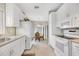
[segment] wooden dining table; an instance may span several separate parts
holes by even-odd
[[[39,42],[41,39],[44,40],[44,36],[35,36],[32,38],[36,40],[34,41],[38,40]]]

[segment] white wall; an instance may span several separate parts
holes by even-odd
[[[29,21],[25,22],[21,22],[21,26],[16,28],[16,34],[22,34],[23,35],[24,34],[29,37],[31,38],[34,32],[34,28],[32,22],[31,21],[27,22]]]

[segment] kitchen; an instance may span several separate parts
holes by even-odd
[[[35,33],[40,31],[41,35],[44,35],[45,40],[41,40],[45,42],[46,40],[46,44],[50,47],[52,48],[50,49],[55,49],[53,50],[55,51],[50,53],[54,53],[56,54],[52,56],[79,56],[79,51],[78,53],[79,47],[79,22],[78,24],[79,18],[78,20],[79,14],[79,4],[77,3],[0,3],[0,56],[21,56],[24,51],[24,50],[28,49],[28,50],[32,49],[33,45],[34,43],[35,45],[35,42],[33,38]],[[38,42],[37,43],[36,45],[41,42],[42,41]]]
[[[54,46],[55,52],[55,54],[58,56],[78,56],[79,55],[78,52],[79,54],[78,49],[78,37],[79,39],[78,34],[78,25],[79,27],[78,22],[78,8],[79,10],[78,5],[79,7],[78,3],[67,3],[66,5],[66,3],[62,5],[56,12],[52,12],[50,15],[51,19],[55,18],[54,19],[56,20],[51,20],[48,22],[52,24],[49,25],[49,27],[50,31],[49,32],[50,34],[49,36],[50,40],[49,38],[49,43],[53,48]],[[54,23],[55,21],[57,23]],[[53,27],[51,26],[54,25]],[[51,23],[52,21],[53,23]],[[55,17],[52,17],[53,16]]]

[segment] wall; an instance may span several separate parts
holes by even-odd
[[[22,26],[16,28],[16,35],[18,35],[22,34],[23,35],[24,34],[29,37],[32,37],[34,32],[34,28],[32,22],[31,21],[27,22],[29,21],[25,22],[23,20],[23,23],[22,21],[20,25]]]

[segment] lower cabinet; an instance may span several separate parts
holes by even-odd
[[[11,56],[15,56],[19,55],[21,47],[20,49],[20,39],[15,41],[9,44],[11,45],[10,48],[10,54]]]
[[[25,49],[25,37],[21,37],[23,38],[20,38],[20,53],[18,54],[22,54]]]
[[[7,45],[0,47],[0,56],[10,56],[10,49],[8,43]]]
[[[76,43],[72,42],[72,56],[79,56],[79,43]]]
[[[24,48],[28,49],[31,49],[32,45],[32,38],[26,37],[26,44],[25,42],[26,47]]]
[[[49,39],[49,45],[53,48],[55,48],[55,42],[56,36],[52,35]]]
[[[21,55],[23,52],[25,48],[25,37],[22,37],[12,42],[5,45],[1,47],[0,48],[0,56],[21,56]]]

